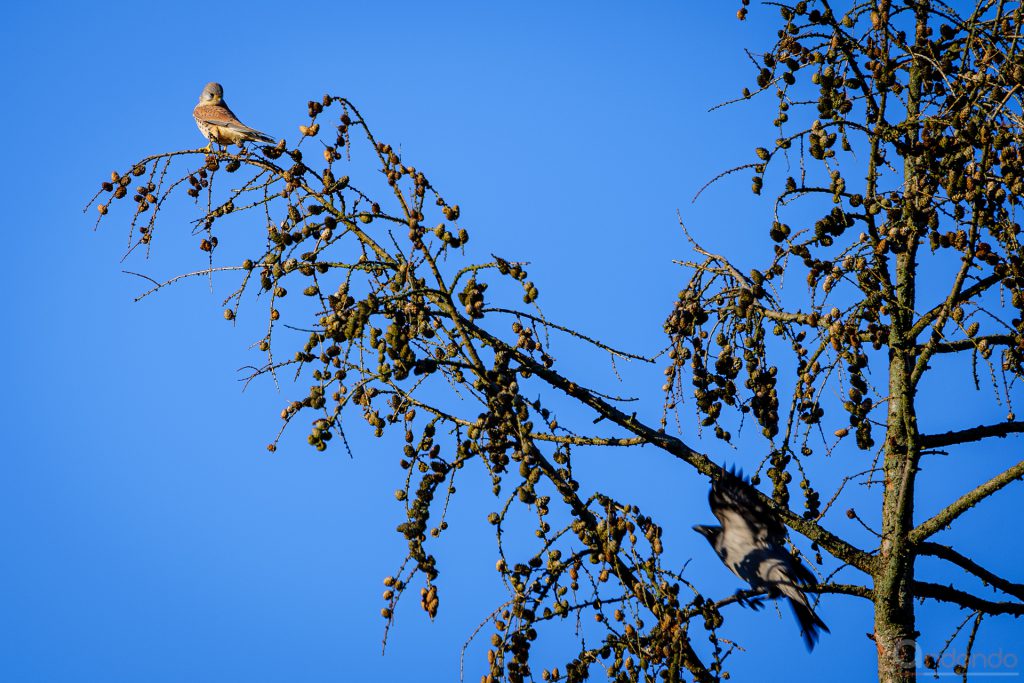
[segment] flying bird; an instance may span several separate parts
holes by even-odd
[[[216,143],[220,145],[241,144],[246,141],[255,141],[273,143],[274,139],[261,132],[242,124],[228,106],[223,97],[223,88],[219,83],[211,82],[205,86],[193,111],[194,118],[200,131],[208,140],[207,151],[212,150],[212,144]]]
[[[808,650],[813,650],[821,631],[830,631],[813,610],[801,586],[817,584],[815,577],[802,563],[784,547],[786,532],[785,528],[771,510],[758,499],[750,483],[739,472],[722,472],[721,477],[713,482],[709,497],[710,509],[722,526],[697,525],[692,528],[705,537],[728,569],[756,590],[766,589],[769,598],[786,597],[798,622]],[[755,610],[759,605],[752,601],[751,605]]]

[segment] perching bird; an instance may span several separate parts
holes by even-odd
[[[211,151],[213,142],[222,145],[240,144],[245,141],[274,142],[271,137],[241,123],[230,109],[223,98],[223,88],[219,83],[211,82],[205,86],[193,111],[194,118],[201,132],[210,141],[206,149]]]
[[[802,563],[784,547],[786,532],[784,527],[769,508],[757,498],[751,486],[741,474],[729,471],[713,482],[709,497],[710,508],[722,526],[697,525],[692,528],[705,537],[723,562],[736,576],[750,584],[753,589],[766,589],[768,597],[787,596],[808,650],[812,650],[819,637],[819,630],[830,631],[815,613],[800,586],[817,584],[815,577]]]

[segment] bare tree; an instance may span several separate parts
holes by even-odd
[[[743,461],[772,491],[757,496],[789,529],[808,539],[825,573],[814,591],[872,601],[880,681],[915,679],[918,661],[934,669],[935,656],[916,652],[915,601],[936,601],[969,611],[968,655],[983,619],[1024,613],[1024,586],[978,565],[966,549],[934,540],[969,510],[1024,475],[1022,460],[970,491],[917,478],[923,460],[940,450],[1024,432],[1011,407],[1024,366],[1024,267],[1015,212],[1024,191],[1021,115],[1024,57],[1019,50],[1022,8],[1002,0],[979,0],[965,12],[936,0],[814,1],[771,5],[781,16],[776,44],[756,55],[756,93],[777,95],[777,140],[757,149],[751,170],[755,195],[779,182],[769,232],[776,245],[760,268],[746,271],[691,239],[687,280],[664,325],[669,344],[657,359],[632,354],[547,319],[535,305],[539,293],[521,261],[500,257],[475,258],[457,206],[443,198],[424,174],[375,136],[351,102],[333,96],[310,102],[300,144],[208,153],[199,149],[150,155],[105,182],[100,195],[133,199],[132,250],[152,249],[164,206],[184,193],[195,200],[200,248],[210,253],[210,267],[155,284],[151,292],[190,276],[236,272],[239,286],[225,301],[228,321],[262,300],[269,318],[253,377],[291,372],[310,388],[281,412],[285,427],[305,417],[309,444],[322,451],[360,416],[378,436],[396,429],[406,444],[396,456],[407,474],[397,496],[406,505],[408,554],[388,586],[382,614],[389,623],[399,599],[415,584],[428,615],[439,609],[433,539],[441,535],[460,469],[485,468],[500,505],[489,517],[497,532],[497,569],[509,592],[485,624],[491,639],[484,680],[583,680],[596,670],[615,680],[720,680],[734,645],[721,634],[726,607],[756,595],[752,590],[715,603],[664,562],[662,526],[630,502],[613,500],[574,476],[573,461],[580,448],[652,446],[676,458],[683,473],[719,478],[723,470],[670,430],[692,436],[696,422],[679,408],[695,406],[698,422],[727,443],[738,424],[761,432],[765,449]],[[555,347],[592,347],[619,359],[666,363],[665,413],[652,423],[591,386],[598,378],[571,376],[557,364]],[[925,434],[921,387],[929,381],[994,400],[989,421]],[[850,482],[868,484],[881,513],[878,547],[860,547],[825,524],[826,512],[840,510]],[[587,636],[559,667],[535,671],[530,647],[546,622],[574,618]],[[229,219],[266,227],[266,242],[239,266],[213,266],[220,230]],[[865,472],[842,472],[843,484],[823,497],[804,466],[836,450],[857,449],[873,457]],[[931,556],[988,585],[995,594],[940,585],[914,572],[920,556]],[[504,544],[516,509],[535,516],[533,551],[516,557]],[[915,497],[925,484],[949,502],[928,519],[915,518]],[[367,153],[381,172],[358,181],[341,174],[345,159]],[[562,425],[551,408],[569,403],[587,410],[591,419]],[[278,332],[287,319],[308,332],[303,345],[292,349]],[[794,478],[800,483],[801,510],[790,501]],[[309,299],[309,306],[287,299],[289,286]],[[946,634],[924,634],[938,644]]]

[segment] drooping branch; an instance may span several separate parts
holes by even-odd
[[[991,425],[983,425],[963,430],[946,432],[941,434],[921,435],[920,440],[922,449],[928,449],[979,441],[994,437],[1003,438],[1010,434],[1024,432],[1024,421],[1014,421]]]
[[[1024,584],[1016,583],[1007,580],[992,573],[950,547],[932,542],[924,542],[917,547],[919,554],[932,556],[947,560],[996,588],[1012,596],[1024,601]]]
[[[672,612],[654,590],[645,583],[635,570],[614,547],[618,544],[610,541],[606,533],[602,535],[600,522],[585,501],[581,499],[572,482],[561,476],[555,465],[536,448],[531,447],[527,431],[521,421],[517,419],[519,444],[554,486],[572,512],[573,517],[579,524],[572,527],[580,541],[589,546],[613,568],[615,576],[637,601],[649,610],[658,620],[659,624],[672,621]],[[715,680],[715,676],[709,671],[693,648],[688,639],[684,638],[677,641],[682,664],[698,682],[707,683]],[[468,329],[474,327],[467,320]]]
[[[965,494],[931,518],[919,525],[910,532],[909,537],[910,542],[916,544],[921,542],[941,530],[948,527],[958,517],[983,500],[1016,480],[1024,478],[1024,462],[1023,460],[995,477]]]

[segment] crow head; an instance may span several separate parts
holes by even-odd
[[[722,532],[722,527],[718,526],[697,525],[693,526],[693,530],[704,536],[709,543],[714,547],[716,546],[716,540]]]

